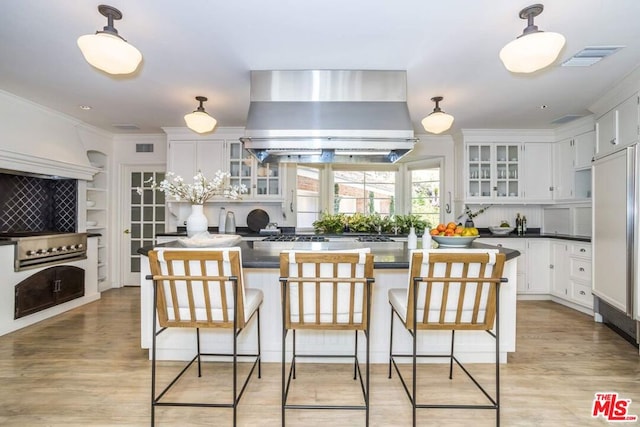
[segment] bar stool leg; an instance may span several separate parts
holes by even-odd
[[[389,369],[388,378],[392,378],[392,359],[393,331],[394,311],[392,305],[391,307],[391,311],[390,332],[389,353]]]
[[[455,330],[452,330],[451,339],[450,361],[449,378],[450,379],[452,379],[453,361],[454,350],[454,346]]]
[[[354,364],[353,379],[356,380],[357,378],[357,367],[358,359],[357,361],[358,353],[358,332],[356,329],[355,334],[355,340],[354,359]]]

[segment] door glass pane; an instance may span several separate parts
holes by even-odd
[[[165,231],[165,196],[162,192],[151,189],[150,179],[158,183],[165,179],[165,172],[133,171],[130,173],[131,197],[130,218],[131,222],[128,227],[130,233],[127,235],[130,239],[128,256],[129,262],[130,273],[140,273],[140,256],[136,251],[143,246],[153,246],[156,234]],[[137,192],[138,187],[143,187],[143,194],[141,197]]]
[[[314,167],[298,166],[297,169],[296,192],[296,209],[285,203],[285,214],[292,214],[292,210],[296,210],[297,229],[313,229],[313,222],[320,218],[320,170]],[[294,202],[291,199],[290,203]]]
[[[418,215],[429,223],[432,228],[440,222],[440,167],[434,168],[411,170],[411,213]]]

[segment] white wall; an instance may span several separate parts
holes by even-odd
[[[443,158],[442,175],[442,186],[441,190],[443,219],[446,222],[455,219],[453,206],[454,192],[456,177],[456,171],[454,151],[454,140],[451,135],[445,135],[439,136],[423,134],[415,135],[419,140],[415,145],[414,149],[401,160],[403,163],[432,158]],[[451,203],[451,213],[446,213],[444,209],[446,203]]]

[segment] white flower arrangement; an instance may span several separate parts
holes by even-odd
[[[200,205],[215,196],[222,196],[228,199],[239,199],[241,194],[247,193],[247,189],[245,185],[233,186],[226,184],[231,174],[219,170],[211,180],[204,176],[204,174],[200,171],[194,176],[192,184],[186,184],[183,178],[172,172],[167,172],[166,179],[162,180],[159,184],[151,178],[143,183],[151,185],[147,188],[164,192],[166,196],[177,201],[187,201],[194,205]],[[142,196],[142,188],[138,187],[136,192]]]

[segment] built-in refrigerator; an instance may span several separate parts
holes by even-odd
[[[640,256],[639,236],[640,232],[639,213],[640,194],[639,163],[639,151],[637,143],[594,160],[592,170],[593,222],[592,220],[593,276],[594,311],[597,319],[612,326],[632,342],[637,344],[640,340],[640,290],[639,286]]]

